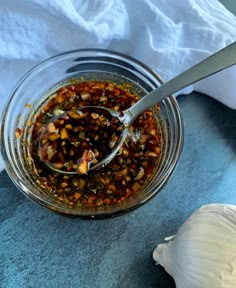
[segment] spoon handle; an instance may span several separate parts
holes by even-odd
[[[137,103],[127,110],[131,117],[125,124],[130,124],[137,116],[149,108],[160,102],[162,100],[172,94],[200,80],[218,72],[226,68],[236,64],[236,42],[233,43],[220,50],[194,66],[190,68],[174,78],[170,80],[140,99]]]

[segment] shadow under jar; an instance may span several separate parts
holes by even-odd
[[[50,95],[55,95],[60,87],[82,83],[111,83],[117,87],[124,87],[133,95],[141,97],[162,84],[161,79],[155,72],[141,62],[120,53],[98,49],[82,49],[68,52],[49,58],[32,69],[19,81],[9,98],[3,112],[1,128],[1,151],[4,159],[7,172],[15,185],[27,196],[36,202],[56,212],[68,215],[89,218],[102,218],[120,215],[128,212],[142,205],[158,193],[170,177],[178,161],[183,145],[183,124],[178,104],[174,96],[170,96],[154,107],[151,112],[159,135],[159,148],[160,152],[156,160],[151,174],[129,197],[125,197],[120,201],[107,202],[107,205],[96,204],[96,195],[93,196],[95,205],[84,205],[79,201],[73,203],[73,194],[67,196],[66,200],[55,191],[46,188],[39,179],[30,150],[31,133],[35,122],[35,117],[48,100]],[[94,172],[101,177],[105,172],[102,168]],[[97,193],[93,186],[93,194]],[[103,169],[109,170],[109,165]],[[48,175],[54,172],[48,170]],[[126,168],[129,172],[129,164]],[[63,174],[57,177],[64,177]],[[114,175],[110,175],[112,180]],[[72,177],[68,182],[72,182]]]

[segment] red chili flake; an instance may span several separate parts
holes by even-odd
[[[22,129],[18,128],[16,128],[15,135],[16,138],[19,138],[22,134]]]
[[[32,104],[28,103],[24,106],[27,108],[32,108]]]

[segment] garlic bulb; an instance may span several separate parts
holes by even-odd
[[[169,242],[157,246],[153,253],[153,257],[157,264],[162,265],[165,269],[175,280],[176,288],[236,288],[236,206],[220,204],[210,204],[201,207],[190,216],[185,223],[181,226],[176,235],[166,238]]]

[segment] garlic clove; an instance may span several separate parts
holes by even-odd
[[[236,287],[236,206],[224,204],[210,204],[201,207],[190,216],[185,223],[181,226],[176,235],[166,239],[168,242],[163,244],[159,244],[153,253],[153,257],[157,264],[162,265],[165,269],[174,279],[176,284],[176,288],[230,288]]]

